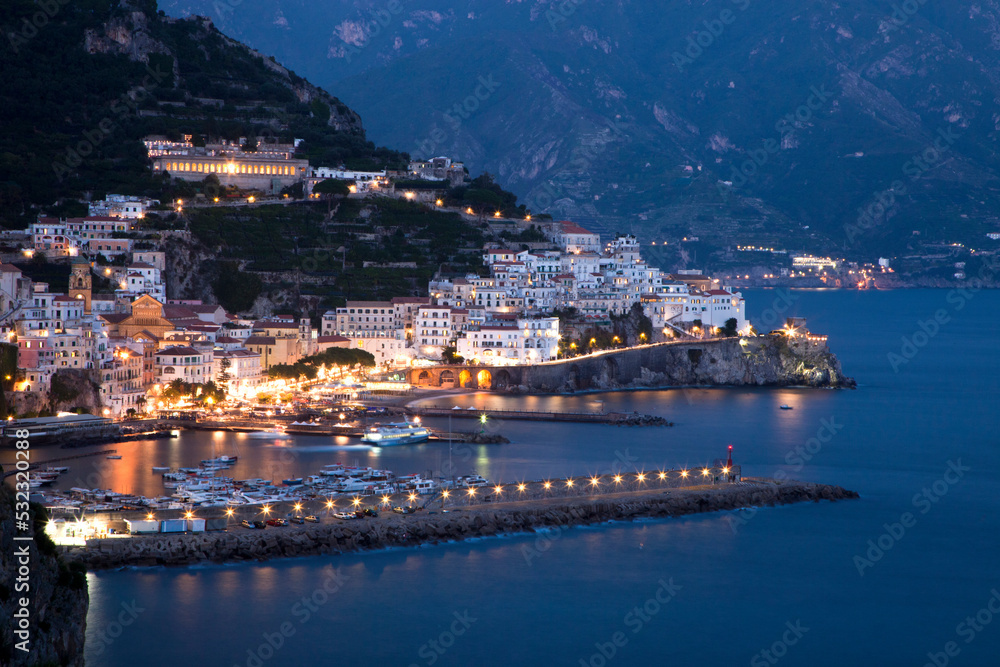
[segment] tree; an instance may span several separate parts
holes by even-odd
[[[736,318],[729,318],[725,323],[725,325],[722,329],[720,335],[724,337],[734,337],[737,335],[738,331],[737,327],[738,323]]]
[[[441,360],[443,363],[450,364],[461,364],[465,361],[464,357],[457,354],[457,348],[453,346],[445,346],[442,351]]]
[[[320,182],[315,185],[313,189],[313,193],[320,194],[324,196],[328,204],[328,215],[332,210],[332,200],[336,197],[345,197],[351,193],[349,184],[346,181],[332,178]]]

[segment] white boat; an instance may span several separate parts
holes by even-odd
[[[65,473],[69,471],[69,467],[61,466],[48,466],[46,470],[47,472],[51,472],[59,474]]]
[[[457,486],[464,488],[480,488],[488,485],[489,481],[477,474],[458,477],[457,482]]]
[[[227,467],[235,464],[238,460],[238,456],[230,456],[225,455],[212,459],[202,460],[201,464],[206,467],[211,466],[217,467],[222,466]]]
[[[430,431],[421,425],[404,422],[393,424],[386,424],[373,427],[361,437],[362,441],[375,446],[391,446],[420,443],[429,439]]]
[[[286,439],[292,437],[285,433],[283,429],[277,428],[266,430],[248,432],[248,438],[255,439]]]
[[[170,468],[167,466],[153,466],[152,468],[152,472],[155,473],[164,473],[169,472]]]
[[[122,455],[109,455],[105,458],[108,459],[117,460],[122,459]]]

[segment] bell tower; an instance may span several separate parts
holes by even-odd
[[[84,303],[84,313],[91,314],[92,280],[91,268],[88,262],[81,260],[75,260],[72,265],[69,282],[68,297],[75,299],[81,299]]]

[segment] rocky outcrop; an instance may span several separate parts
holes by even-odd
[[[747,338],[731,338],[652,345],[570,359],[555,363],[526,367],[517,391],[542,392],[690,386],[776,386],[855,387],[855,381],[844,375],[839,361],[824,342],[802,338],[797,340],[776,335]]]
[[[0,488],[0,619],[0,665],[59,665],[82,666],[86,618],[89,601],[84,570],[79,564],[68,565],[56,555],[56,548],[39,527],[44,525],[43,509],[32,505],[32,514],[37,523],[35,541],[15,541],[14,536],[27,534],[22,530],[15,530],[15,497],[6,486]],[[17,647],[25,638],[14,633],[24,624],[18,616],[21,598],[28,598],[27,630],[30,634],[24,652]],[[27,549],[27,555],[19,556],[17,551]]]
[[[383,513],[379,518],[315,525],[294,526],[257,531],[236,527],[224,533],[140,536],[124,539],[93,540],[84,548],[74,548],[65,556],[94,568],[110,568],[128,565],[184,565],[206,561],[218,562],[256,560],[401,547],[506,534],[529,532],[548,527],[591,524],[609,521],[626,521],[646,517],[672,517],[704,512],[731,510],[749,506],[767,506],[800,502],[857,498],[857,493],[834,486],[796,482],[760,482],[749,485],[658,490],[480,506],[452,510],[448,513],[401,515]]]

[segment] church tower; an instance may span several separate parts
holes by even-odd
[[[70,298],[84,300],[84,313],[91,314],[92,281],[91,266],[84,260],[75,260],[72,265],[69,286],[68,295]]]

